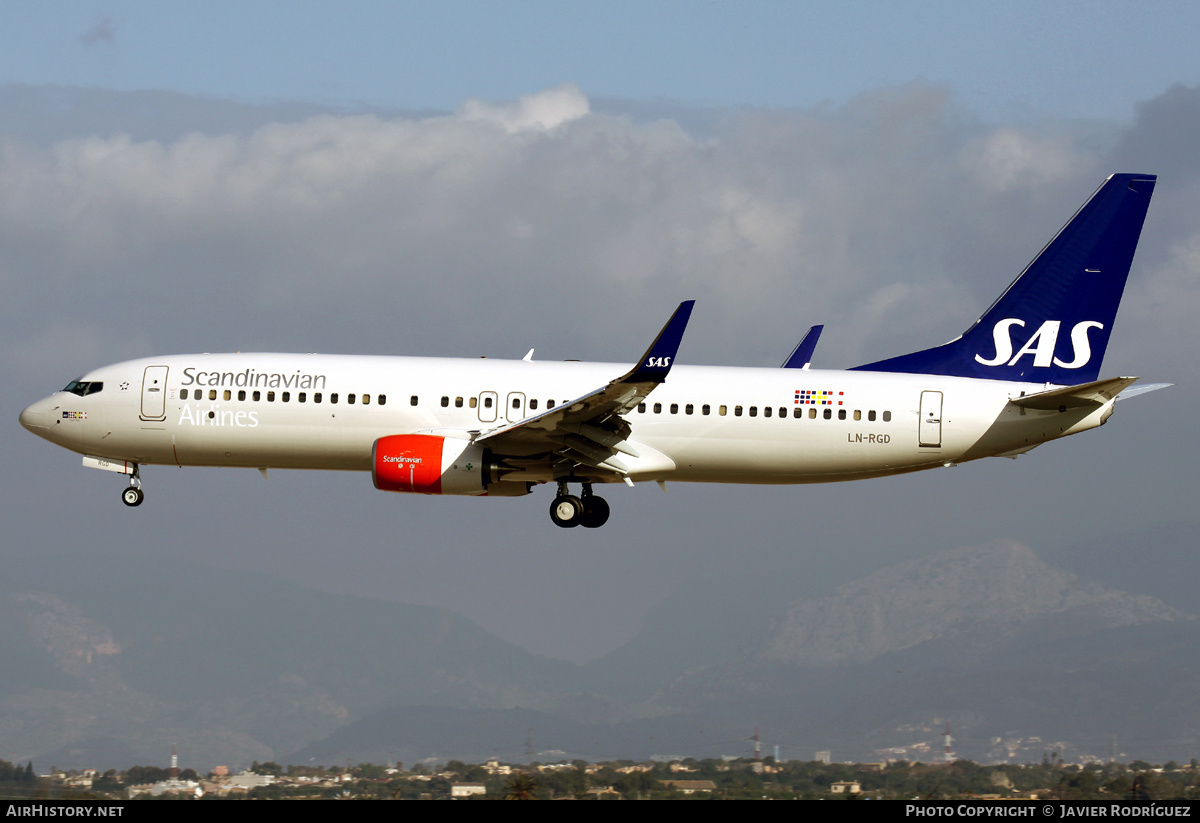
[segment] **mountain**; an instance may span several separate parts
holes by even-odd
[[[447,610],[315,592],[263,576],[229,574],[197,564],[107,559],[64,564],[49,556],[8,562],[0,583],[0,738],[4,759],[69,768],[163,763],[172,744],[178,744],[185,765],[204,770],[219,764],[241,767],[256,759],[325,762],[481,758],[602,759],[676,753],[704,757],[746,753],[754,727],[787,758],[831,749],[837,759],[936,758],[949,723],[957,755],[983,760],[1035,760],[1051,749],[1071,758],[1108,757],[1115,737],[1128,757],[1186,761],[1200,752],[1200,703],[1191,687],[1200,671],[1200,622],[1181,606],[1187,597],[1172,583],[1175,605],[1153,596],[1155,575],[1142,575],[1136,595],[1043,561],[1027,545],[999,540],[986,546],[945,551],[882,569],[830,592],[804,595],[780,572],[759,601],[747,602],[741,586],[697,578],[668,598],[628,646],[583,667],[533,655]]]
[[[0,653],[9,664],[0,669],[0,735],[7,759],[41,761],[47,752],[56,752],[58,767],[126,767],[131,753],[140,764],[162,763],[175,743],[196,768],[269,759],[318,739],[382,707],[400,705],[556,709],[580,688],[575,665],[531,655],[448,610],[319,593],[263,576],[231,575],[193,564],[113,560],[66,564],[45,557],[8,563],[0,585]],[[75,762],[69,751],[88,751],[89,762]]]

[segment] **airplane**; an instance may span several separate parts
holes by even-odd
[[[130,507],[143,503],[141,466],[161,465],[291,469],[369,471],[376,489],[404,493],[506,497],[527,495],[537,484],[557,484],[549,515],[556,526],[596,528],[608,521],[611,507],[593,491],[597,484],[648,482],[795,484],[854,480],[919,471],[995,456],[1016,457],[1045,442],[1098,427],[1109,419],[1117,400],[1171,384],[1132,385],[1139,377],[1099,378],[1099,371],[1156,180],[1153,174],[1111,175],[984,314],[958,338],[936,347],[835,372],[808,368],[822,326],[813,327],[782,367],[773,369],[677,365],[677,353],[695,301],[682,302],[636,364],[534,361],[532,349],[521,361],[266,353],[176,355],[129,361],[93,370],[20,412],[20,423],[32,433],[83,455],[83,465],[129,476],[121,499]]]

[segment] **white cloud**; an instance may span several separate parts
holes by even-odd
[[[538,93],[521,95],[515,103],[500,105],[492,104],[476,99],[470,99],[464,102],[457,113],[462,119],[487,121],[502,126],[507,132],[512,133],[534,130],[545,131],[586,116],[590,110],[590,104],[586,96],[574,84],[564,84]]]
[[[999,192],[1005,192],[1017,187],[1036,187],[1079,176],[1095,167],[1096,153],[1085,146],[1078,145],[1065,135],[1043,135],[1026,132],[1016,127],[999,127],[964,146],[960,158],[964,168],[986,187]]]
[[[671,120],[640,122],[618,115],[593,113],[581,90],[567,84],[500,105],[468,101],[453,115],[424,117],[318,116],[298,122],[269,124],[247,134],[189,135],[165,141],[83,136],[41,148],[8,140],[0,154],[0,271],[12,312],[33,316],[67,300],[117,327],[131,315],[148,338],[184,346],[171,315],[182,305],[213,335],[226,328],[244,344],[313,348],[414,350],[448,337],[473,354],[530,345],[527,325],[568,332],[580,347],[568,356],[624,358],[630,345],[604,318],[620,316],[626,329],[649,333],[679,299],[699,298],[698,329],[710,324],[691,356],[722,362],[773,362],[798,328],[825,321],[827,363],[845,365],[942,342],[968,326],[1098,183],[1099,149],[1060,128],[976,124],[956,110],[944,91],[916,85],[867,94],[838,109],[728,112],[711,134],[699,139]],[[353,338],[320,339],[330,305],[361,317]],[[386,320],[400,313],[408,319],[396,328]]]

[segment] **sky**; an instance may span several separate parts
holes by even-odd
[[[5,553],[172,557],[277,575],[321,589],[453,608],[533,652],[584,662],[619,647],[669,595],[703,588],[715,609],[737,609],[749,599],[818,593],[892,562],[1004,538],[1044,547],[1177,521],[1195,523],[1195,450],[1183,424],[1195,400],[1199,180],[1200,70],[1192,42],[1200,7],[1182,3],[506,3],[1,3],[0,12],[0,373],[3,377]],[[549,490],[510,500],[385,496],[359,474],[146,469],[147,502],[135,512],[117,501],[123,478],[80,469],[78,457],[28,435],[15,422],[21,408],[95,366],[152,354],[237,350],[511,357],[631,362],[683,298],[698,300],[679,362],[777,366],[813,322],[827,324],[813,366],[837,369],[941,343],[965,329],[1112,171],[1161,175],[1102,375],[1134,374],[1179,385],[1123,404],[1107,426],[1020,457],[849,485],[765,488],[647,484],[608,493],[614,516],[603,530],[558,530],[548,520]]]

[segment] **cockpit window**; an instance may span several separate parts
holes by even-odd
[[[103,387],[103,382],[99,381],[72,381],[62,390],[82,397],[100,392]]]

